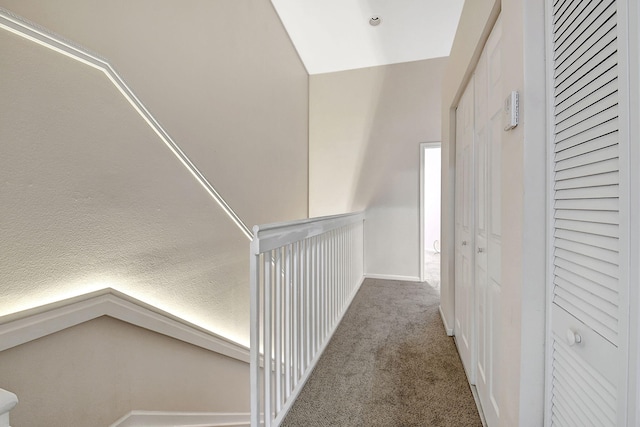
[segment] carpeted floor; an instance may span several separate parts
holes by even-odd
[[[361,288],[304,388],[282,424],[287,427],[329,427],[370,426],[391,427],[428,426],[459,427],[482,426],[477,409],[452,338],[446,336],[438,310],[439,291],[424,283],[417,283],[367,279]]]

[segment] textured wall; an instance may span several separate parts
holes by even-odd
[[[16,393],[21,401],[11,413],[12,427],[62,427],[107,426],[132,410],[220,412],[249,412],[249,370],[247,364],[108,317],[102,317],[0,353],[0,377],[3,387]]]
[[[0,31],[0,93],[5,101],[0,104],[0,284],[0,315],[103,287],[110,286],[241,343],[248,344],[248,240],[223,213],[100,72],[4,31]],[[63,0],[54,2],[0,0],[0,5],[106,57],[150,110],[250,228],[253,224],[307,217],[308,77],[270,3],[256,0],[215,1],[195,0],[180,1],[134,0],[109,1]]]
[[[134,91],[249,227],[261,223],[303,218],[307,215],[307,145],[308,75],[270,2],[259,0],[58,0],[51,2],[36,0],[0,0],[0,5],[105,57],[125,79]]]
[[[446,58],[422,61],[310,76],[310,190],[310,216],[333,214],[367,209],[366,232],[366,274],[400,276],[417,280],[420,274],[419,239],[419,193],[420,143],[440,140],[440,86]]]

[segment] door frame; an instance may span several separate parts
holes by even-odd
[[[423,142],[419,144],[420,169],[419,196],[419,234],[420,232],[419,247],[420,253],[418,258],[420,263],[419,269],[420,279],[421,283],[425,281],[425,255],[426,243],[424,238],[425,226],[424,197],[424,192],[426,189],[426,185],[425,181],[426,177],[425,168],[425,151],[430,148],[441,148],[441,141],[433,141],[431,142]],[[447,335],[453,335],[453,330],[447,330]],[[439,182],[440,186],[442,191],[442,182]],[[441,236],[442,234],[442,220],[441,222]]]
[[[628,398],[629,402],[627,414],[629,425],[638,425],[640,420],[640,311],[637,307],[640,301],[640,289],[636,286],[631,286],[629,290],[630,309],[629,314],[629,371]],[[627,7],[627,26],[629,34],[628,47],[630,54],[628,58],[629,110],[629,117],[639,117],[640,113],[640,28],[640,4],[636,1],[630,1]],[[629,173],[629,180],[631,188],[630,199],[631,218],[635,218],[629,223],[630,247],[630,254],[629,279],[630,283],[640,283],[640,250],[640,196],[637,191],[640,187],[640,169],[631,167]],[[631,122],[628,130],[630,141],[638,141],[640,137],[640,121]],[[640,147],[636,144],[630,144],[629,160],[632,165],[640,164]]]

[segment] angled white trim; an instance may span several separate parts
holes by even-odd
[[[109,426],[112,427],[172,427],[176,426],[187,427],[219,427],[244,426],[249,427],[250,413],[218,413],[196,412],[171,412],[149,411],[132,411]]]
[[[249,352],[248,348],[154,307],[113,289],[108,288],[6,316],[0,317],[0,352],[5,350],[103,316],[108,316],[170,337],[247,363],[249,362]]]
[[[5,9],[0,8],[0,28],[94,68],[103,72],[107,77],[171,151],[174,155],[219,205],[249,240],[253,238],[252,232],[222,197],[148,110],[122,78],[106,60],[71,42]]]
[[[420,277],[416,276],[391,275],[381,274],[365,274],[365,278],[370,279],[387,280],[402,281],[417,282],[421,282]]]

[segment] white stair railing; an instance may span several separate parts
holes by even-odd
[[[10,425],[9,415],[11,410],[15,407],[18,402],[18,398],[15,394],[5,390],[0,389],[0,427],[9,427]]]
[[[251,426],[277,427],[281,423],[314,367],[363,280],[364,238],[364,213],[333,216],[254,227],[254,238],[251,245]]]

